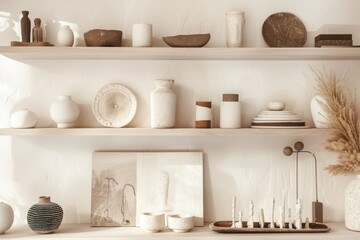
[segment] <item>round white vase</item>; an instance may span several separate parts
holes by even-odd
[[[10,126],[13,128],[33,128],[36,126],[37,122],[37,116],[31,111],[27,109],[22,109],[11,114],[10,119]]]
[[[51,118],[57,123],[57,127],[60,128],[69,128],[73,127],[80,114],[80,110],[78,104],[74,102],[71,98],[71,96],[67,96],[66,95],[62,96],[59,96],[57,101],[52,104],[50,111]]]
[[[3,234],[8,230],[9,230],[13,223],[14,219],[14,213],[12,207],[6,203],[0,202],[0,235]]]
[[[156,89],[151,92],[151,128],[171,128],[175,127],[176,111],[176,93],[170,88],[174,85],[174,80],[164,79],[155,79]]]
[[[357,176],[357,177],[350,182],[348,184],[345,191],[345,225],[347,229],[355,231],[360,231],[360,179],[360,175]]]
[[[61,26],[60,31],[59,29],[57,38],[58,42],[58,45],[61,46],[65,46],[69,47],[73,46],[74,42],[74,34],[72,30],[71,30],[69,26]]]
[[[326,112],[323,109],[321,105],[321,103],[325,103],[325,102],[324,98],[318,95],[317,95],[313,97],[310,103],[311,112],[314,123],[316,128],[327,128],[328,126],[328,116]]]

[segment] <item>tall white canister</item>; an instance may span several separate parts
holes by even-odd
[[[220,128],[241,128],[241,105],[239,101],[239,94],[223,94],[223,101],[221,102],[220,111]]]
[[[151,92],[151,128],[171,128],[175,127],[176,113],[176,94],[172,89],[173,83],[174,85],[174,80],[168,79],[155,79],[156,89]]]

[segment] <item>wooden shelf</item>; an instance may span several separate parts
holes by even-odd
[[[256,240],[260,239],[279,240],[283,239],[304,240],[319,240],[323,239],[330,240],[359,240],[359,233],[346,230],[343,223],[327,223],[332,230],[327,233],[314,233],[264,234],[222,234],[211,231],[207,226],[194,228],[191,232],[185,233],[174,233],[167,229],[165,231],[158,233],[147,233],[135,227],[104,228],[102,227],[92,228],[87,224],[77,224],[75,225],[63,224],[56,233],[40,235],[33,232],[26,226],[13,226],[8,232],[1,236],[1,239],[25,239],[29,238],[34,239],[93,239],[122,239],[131,240],[140,239],[138,240],[150,239],[168,240],[181,239],[197,240],[204,239],[225,240],[229,239]]]
[[[19,60],[25,60],[29,59],[40,60],[46,59],[61,60],[77,60],[81,59],[86,60],[360,60],[360,48],[206,48],[178,48],[162,47],[142,48],[120,47],[3,47],[0,47],[0,54],[12,59]]]
[[[304,129],[254,129],[250,128],[232,129],[221,129],[217,128],[207,129],[185,128],[160,129],[142,128],[70,128],[66,129],[50,128],[35,128],[31,129],[0,129],[0,135],[17,136],[253,136],[251,135],[258,136],[313,136],[324,135],[328,133],[329,129],[318,129],[314,128]]]

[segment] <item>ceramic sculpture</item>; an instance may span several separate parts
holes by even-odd
[[[247,223],[247,228],[254,228],[254,205],[252,201],[250,201],[249,204],[249,215]]]
[[[36,126],[37,122],[37,116],[31,111],[27,109],[23,109],[12,113],[10,117],[10,126],[13,128],[33,128]]]
[[[29,15],[29,11],[22,11],[23,17],[22,17],[20,22],[21,24],[21,34],[22,42],[30,42],[31,28],[31,21],[28,16]]]

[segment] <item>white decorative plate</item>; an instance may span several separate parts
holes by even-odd
[[[292,115],[295,114],[290,111],[269,111],[265,110],[260,113],[261,114],[276,115]]]
[[[273,122],[280,121],[278,122],[289,121],[301,121],[301,119],[299,118],[262,118],[256,117],[252,120],[257,121],[262,121]]]
[[[251,128],[266,129],[302,129],[311,128],[308,126],[251,126]]]
[[[93,101],[92,109],[95,116],[98,122],[104,126],[109,127],[121,127],[125,126],[131,122],[134,117],[136,113],[137,107],[137,101],[135,95],[127,88],[120,84],[114,83],[105,86],[98,92]]]

